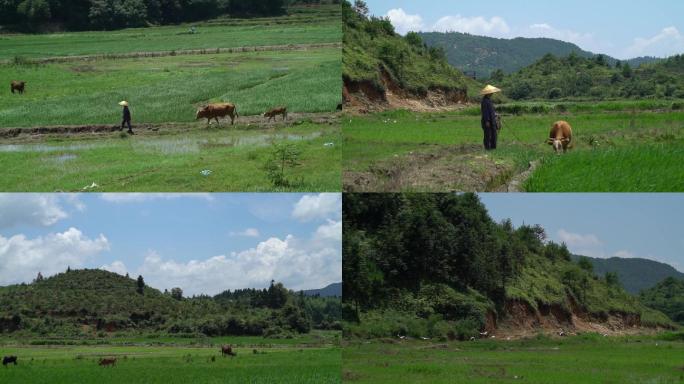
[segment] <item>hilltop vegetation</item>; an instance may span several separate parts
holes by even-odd
[[[465,100],[468,83],[461,72],[449,65],[441,49],[427,47],[416,33],[403,37],[397,34],[389,20],[368,15],[368,11],[360,1],[353,6],[347,1],[342,1],[344,42],[343,55],[343,77],[346,89],[350,92],[355,92],[366,87],[365,93],[375,92],[383,95],[388,88],[397,93],[404,93],[415,96],[425,96],[429,91],[434,90],[456,94],[455,98]]]
[[[658,310],[666,314],[674,321],[684,326],[684,279],[679,279],[672,277],[668,277],[650,289],[642,291],[639,296],[641,301],[646,305],[650,307]]]
[[[507,74],[517,71],[532,64],[547,54],[551,54],[558,57],[568,56],[573,52],[580,57],[589,58],[596,56],[594,53],[583,50],[573,43],[547,38],[524,38],[520,37],[512,39],[496,38],[457,32],[440,33],[436,32],[424,32],[419,34],[425,43],[429,46],[443,49],[450,64],[457,68],[470,74],[474,72],[478,78],[484,79],[489,77],[495,70],[500,70]],[[625,61],[635,68],[644,63],[652,62],[658,59],[651,57],[640,57]],[[604,60],[613,66],[618,60],[607,55]]]
[[[557,57],[549,53],[535,63],[515,73],[507,75],[499,71],[493,73],[490,81],[500,86],[506,96],[516,100],[545,99],[591,99],[596,100],[622,98],[684,98],[684,55],[677,55],[655,63],[642,65],[635,69],[628,64],[617,62],[613,67],[602,54],[592,58],[584,58],[572,53],[565,57]]]
[[[612,257],[607,259],[586,257],[592,263],[594,272],[598,275],[602,277],[609,273],[616,273],[624,289],[631,294],[637,294],[641,291],[647,289],[652,288],[657,284],[669,277],[673,277],[677,279],[684,280],[684,274],[678,271],[670,265],[652,260],[637,258],[624,258]],[[580,256],[573,256],[576,261]]]
[[[163,293],[144,284],[144,280],[130,278],[102,270],[72,270],[44,279],[39,276],[33,283],[8,286],[0,288],[0,331],[25,335],[53,335],[75,337],[103,336],[110,332],[151,332],[181,335],[196,335],[215,336],[230,335],[285,336],[289,334],[309,332],[312,328],[333,329],[337,327],[340,311],[339,299],[311,297],[296,294],[286,289],[279,283],[263,290],[248,289],[231,292],[227,291],[213,297],[203,296],[184,298],[180,287]]]
[[[572,327],[610,321],[614,330],[621,327],[644,326],[671,326],[670,320],[661,313],[647,308],[621,288],[613,277],[599,278],[594,276],[589,263],[572,263],[570,253],[565,245],[547,241],[543,227],[524,225],[514,229],[509,219],[498,224],[492,220],[475,194],[357,194],[346,196],[343,205],[344,240],[343,245],[343,298],[350,323],[345,329],[348,334],[366,337],[390,337],[398,334],[416,337],[444,337],[466,339],[485,329],[493,331],[502,326],[544,328],[544,324]]]

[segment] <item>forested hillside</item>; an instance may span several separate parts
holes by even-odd
[[[474,73],[478,78],[483,79],[489,78],[494,71],[500,70],[507,74],[514,72],[532,64],[547,54],[562,57],[572,53],[585,58],[594,58],[596,54],[583,50],[573,43],[547,38],[525,38],[521,37],[509,39],[480,36],[457,32],[442,33],[438,32],[419,33],[424,42],[429,46],[443,49],[450,64],[457,68],[470,74]],[[635,68],[641,64],[658,60],[652,57],[640,57],[625,61]],[[618,60],[606,55],[605,60],[613,66]]]
[[[647,308],[621,288],[613,275],[601,279],[594,275],[590,263],[574,263],[566,246],[548,240],[543,227],[524,225],[515,229],[509,220],[499,223],[494,222],[476,194],[358,194],[345,196],[343,204],[343,298],[350,322],[346,332],[363,336],[392,336],[398,333],[421,337],[445,336],[463,338],[474,336],[481,330],[495,331],[501,327],[534,330],[554,329],[611,330],[643,326],[669,326],[670,320],[661,313]]]
[[[651,288],[670,276],[684,281],[684,274],[678,271],[670,265],[652,260],[637,258],[623,258],[614,257],[606,259],[596,258],[587,258],[593,265],[594,272],[602,278],[607,273],[616,273],[621,284],[628,293],[636,294],[645,289]],[[574,256],[573,259],[577,260],[581,256]]]
[[[640,297],[643,303],[668,315],[673,320],[684,326],[684,279],[679,279],[672,277],[668,277],[653,287],[647,290],[641,292]]]
[[[505,95],[515,100],[534,99],[589,99],[593,100],[615,98],[684,98],[684,55],[677,55],[655,63],[642,65],[635,69],[627,63],[617,63],[613,66],[601,55],[591,58],[584,58],[574,54],[564,57],[558,57],[548,54],[535,63],[509,75],[499,72],[493,73],[490,81],[502,88]]]
[[[48,278],[37,277],[34,283],[0,287],[0,332],[48,335],[73,336],[103,335],[108,332],[127,331],[156,332],[175,334],[203,334],[208,336],[229,335],[263,335],[276,336],[291,333],[307,333],[312,327],[324,329],[339,328],[340,300],[336,298],[305,297],[288,290],[279,283],[273,283],[267,290],[248,289],[224,292],[214,297],[204,296],[185,298],[180,287],[163,293],[146,285],[142,276],[136,279],[101,270],[70,270]]]

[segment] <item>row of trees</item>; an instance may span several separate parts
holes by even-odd
[[[0,24],[26,30],[34,30],[49,27],[60,27],[74,30],[97,29],[112,29],[141,26],[152,24],[164,24],[207,19],[226,13],[241,16],[259,16],[284,14],[286,7],[294,0],[67,0],[0,0]],[[303,3],[320,3],[321,0],[310,0]]]

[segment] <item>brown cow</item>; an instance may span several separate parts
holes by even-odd
[[[283,122],[287,117],[287,108],[285,107],[279,107],[271,109],[263,114],[264,117],[268,117],[268,121],[270,121],[275,118],[279,114],[283,116]]]
[[[549,138],[547,141],[548,144],[553,146],[556,153],[558,153],[562,150],[565,153],[572,142],[572,129],[570,125],[565,121],[559,121],[555,123],[550,131]]]
[[[100,358],[99,365],[102,366],[110,366],[108,365],[114,366],[116,363],[117,359],[115,358],[102,358],[101,360]]]
[[[232,356],[236,356],[236,352],[233,351],[231,345],[223,345],[221,348],[222,357],[223,356],[228,355]]]
[[[196,119],[202,118],[206,118],[209,125],[211,119],[215,119],[218,125],[219,123],[218,117],[230,116],[231,120],[231,125],[233,125],[235,118],[239,117],[234,104],[230,103],[214,103],[198,109],[196,115]]]
[[[25,87],[26,81],[12,81],[11,84],[11,93],[15,94],[15,90],[19,92],[21,94],[23,94]]]

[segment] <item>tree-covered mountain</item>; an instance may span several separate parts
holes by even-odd
[[[224,292],[213,297],[203,295],[189,298],[184,298],[181,287],[164,293],[146,285],[142,276],[135,279],[102,270],[87,270],[72,270],[47,278],[37,277],[33,283],[0,287],[0,332],[17,332],[31,334],[71,336],[85,336],[110,332],[129,331],[159,332],[173,334],[238,335],[273,335],[293,332],[306,333],[312,328],[339,328],[340,300],[332,298],[306,297],[287,290],[282,284],[274,282],[268,289],[248,289]]]
[[[555,56],[567,56],[573,52],[580,57],[591,58],[597,54],[583,50],[575,44],[559,40],[547,38],[524,38],[520,37],[512,39],[497,38],[473,35],[465,33],[455,32],[442,33],[438,32],[424,32],[419,34],[428,46],[442,49],[451,65],[469,74],[475,74],[477,78],[486,79],[496,70],[501,70],[506,74],[514,72],[532,64],[547,54],[551,54]],[[658,60],[653,57],[640,57],[625,61],[634,67]],[[618,60],[606,55],[605,60],[613,66]]]
[[[460,71],[449,65],[441,49],[427,47],[416,33],[403,37],[396,33],[389,20],[368,15],[368,9],[357,3],[354,7],[348,1],[342,0],[343,30],[343,66],[344,94],[345,101],[349,103],[351,97],[360,96],[376,102],[385,102],[387,91],[409,97],[411,96],[425,98],[431,91],[441,93],[446,102],[466,101],[469,81]]]
[[[678,55],[653,63],[634,68],[626,63],[618,63],[611,65],[604,56],[600,55],[588,59],[572,53],[564,58],[548,54],[533,64],[509,75],[499,72],[494,72],[490,81],[500,87],[505,95],[515,100],[536,99],[556,100],[561,99],[586,99],[597,100],[611,98],[684,98],[684,55]]]
[[[658,310],[668,315],[673,320],[684,326],[684,279],[679,279],[672,277],[668,277],[651,288],[641,292],[639,297],[644,304],[650,307]]]
[[[665,279],[669,277],[684,280],[684,273],[680,272],[673,267],[667,264],[652,260],[639,258],[625,258],[613,257],[604,259],[602,258],[594,258],[574,255],[573,259],[585,258],[592,262],[594,272],[602,278],[607,273],[617,273],[620,282],[626,291],[632,294],[637,294],[643,290],[651,288]]]
[[[316,289],[306,290],[303,291],[305,295],[309,296],[332,297],[342,297],[342,283],[332,283],[325,287],[320,289]]]
[[[509,219],[500,223],[494,222],[476,194],[351,194],[343,200],[343,299],[349,324],[346,332],[363,336],[393,336],[397,334],[409,334],[415,337],[449,337],[468,338],[483,330],[493,332],[502,327],[545,330],[558,328],[603,331],[639,326],[670,326],[671,322],[664,314],[646,307],[635,297],[624,291],[613,277],[599,278],[592,273],[591,263],[574,263],[566,247],[547,240],[543,227],[523,225],[515,229]]]

